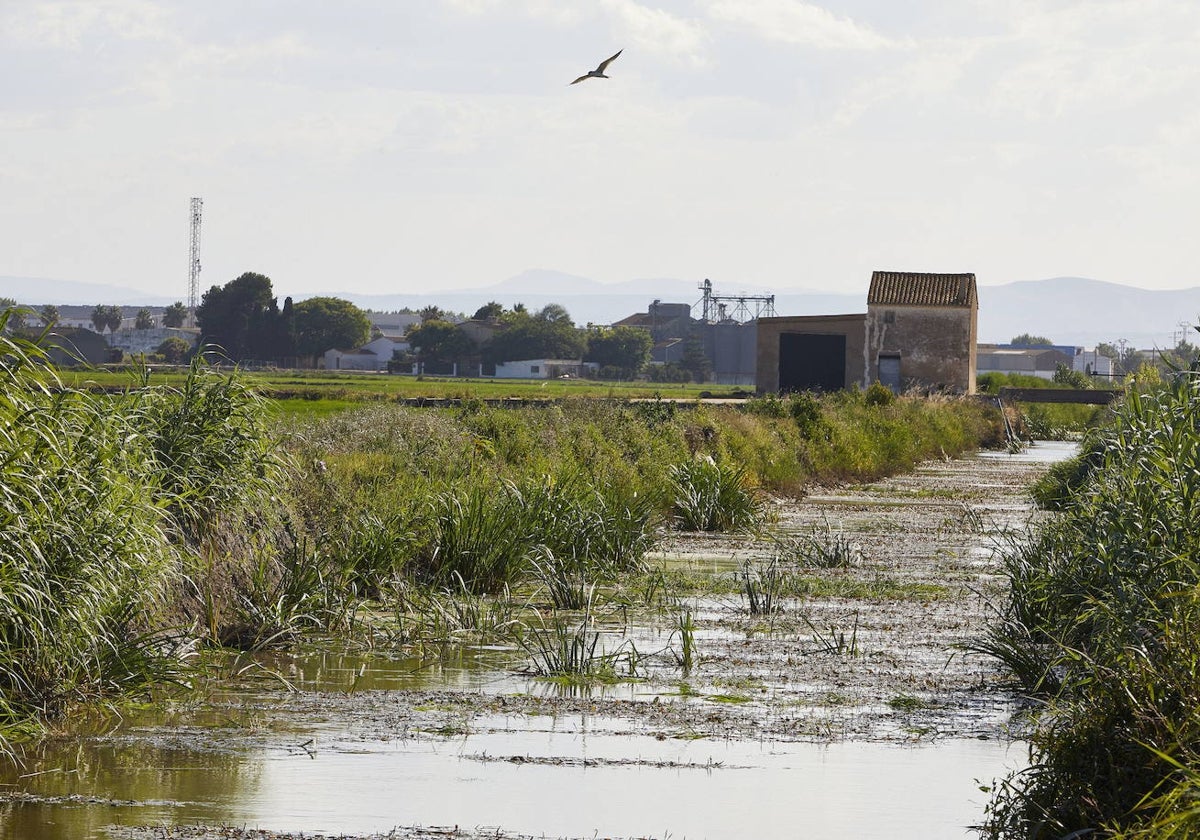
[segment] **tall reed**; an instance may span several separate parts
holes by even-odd
[[[690,461],[673,466],[671,473],[674,507],[673,512],[676,526],[682,530],[731,532],[751,530],[763,520],[764,506],[762,500],[748,484],[748,470],[745,466],[717,463],[711,456],[700,456]]]
[[[173,676],[176,651],[169,640],[147,632],[146,616],[161,595],[166,575],[179,556],[164,535],[168,520],[163,497],[153,492],[158,479],[137,425],[122,405],[64,388],[44,366],[45,356],[34,342],[2,333],[8,316],[0,314],[0,747],[6,732],[57,713],[72,704]]]
[[[1169,825],[1178,837],[1200,833],[1200,814],[1189,804],[1195,777],[1187,771],[1200,765],[1200,549],[1200,381],[1186,372],[1153,391],[1129,390],[1111,431],[1093,440],[1076,469],[1061,471],[1070,492],[1052,496],[1063,513],[1004,561],[1013,593],[1002,620],[978,646],[1008,664],[1026,692],[1041,704],[1031,737],[1033,766],[996,786],[986,832],[996,837],[1139,836]]]

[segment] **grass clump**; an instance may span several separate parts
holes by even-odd
[[[761,523],[764,515],[764,507],[760,498],[748,484],[748,470],[743,466],[717,463],[711,456],[700,456],[691,461],[676,465],[671,469],[671,482],[674,500],[673,511],[674,522],[679,530],[729,532],[749,531]]]
[[[577,624],[564,620],[557,621],[548,627],[543,623],[518,635],[517,640],[528,656],[528,671],[538,676],[563,680],[573,684],[584,684],[596,682],[612,682],[636,676],[639,658],[636,649],[628,639],[614,651],[605,651],[600,645],[600,631],[594,629],[593,604],[589,601],[585,606]],[[624,676],[618,671],[623,665],[625,671]]]
[[[814,527],[809,534],[782,534],[773,537],[778,556],[787,563],[800,567],[834,569],[847,569],[862,562],[862,549],[840,530],[835,531],[832,525],[826,520],[821,527]]]
[[[766,562],[756,564],[747,560],[737,575],[750,615],[772,615],[782,610],[781,600],[788,581],[788,576],[785,570],[781,568],[778,558],[772,558]]]

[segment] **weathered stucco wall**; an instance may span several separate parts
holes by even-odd
[[[867,350],[871,365],[868,376],[872,382],[879,378],[878,360],[880,356],[899,356],[901,387],[939,388],[966,393],[975,392],[977,307],[927,307],[891,305],[869,307],[867,317]]]

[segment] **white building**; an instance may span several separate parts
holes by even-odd
[[[582,378],[587,371],[595,371],[598,367],[595,363],[586,363],[579,360],[561,360],[535,359],[504,362],[496,365],[495,378],[537,379]]]
[[[418,314],[394,312],[367,312],[367,316],[373,328],[379,331],[382,335],[393,338],[402,338],[410,328],[421,323],[422,319]]]
[[[1077,348],[1073,361],[1073,370],[1082,373],[1107,379],[1111,378],[1114,372],[1114,361],[1109,357],[1101,354],[1095,349]]]
[[[122,328],[106,337],[111,347],[122,350],[126,355],[152,354],[168,338],[181,338],[194,347],[199,342],[199,331],[195,329],[164,327],[155,327],[147,329]]]
[[[324,355],[324,367],[328,370],[356,370],[379,371],[387,370],[388,364],[397,354],[408,351],[411,347],[406,340],[386,336],[382,336],[357,349],[349,350],[329,349]]]

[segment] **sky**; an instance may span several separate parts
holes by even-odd
[[[865,291],[872,270],[975,272],[981,285],[1073,275],[1161,290],[1197,286],[1200,213],[1200,4],[1192,0],[605,0],[90,0],[0,0],[0,274],[119,285],[187,299],[191,196],[203,197],[200,292],[252,270],[269,275],[278,294],[350,293],[395,294],[486,287],[533,268],[559,271],[605,283],[657,278],[711,279],[722,289]],[[568,83],[620,49],[605,78]]]

